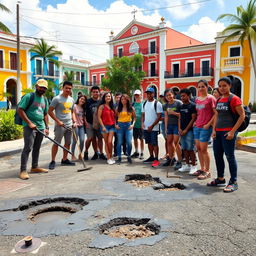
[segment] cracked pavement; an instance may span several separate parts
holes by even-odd
[[[155,169],[137,160],[131,165],[125,164],[109,166],[100,160],[87,162],[94,168],[90,171],[79,173],[75,171],[81,167],[79,163],[74,167],[57,166],[55,170],[45,174],[33,174],[29,180],[23,182],[17,178],[19,168],[20,154],[1,158],[0,183],[6,181],[20,182],[30,185],[14,191],[1,191],[0,200],[0,208],[4,208],[7,203],[15,200],[25,202],[25,198],[44,197],[54,195],[82,195],[91,200],[103,201],[107,199],[110,203],[98,208],[86,221],[90,228],[71,234],[56,236],[42,236],[41,239],[48,244],[39,250],[37,255],[48,256],[56,256],[63,255],[67,256],[126,255],[231,255],[255,255],[256,247],[256,190],[256,169],[255,154],[241,151],[236,151],[238,163],[238,177],[239,191],[229,194],[223,193],[221,188],[205,188],[206,181],[200,181],[183,173],[181,179],[167,179],[173,183],[180,182],[186,184],[194,184],[201,189],[197,196],[174,196],[174,192],[165,193],[161,196],[152,196],[146,190],[140,189],[136,192],[138,188],[120,189],[124,186],[118,183],[121,176],[133,173],[150,174],[155,177],[159,177],[164,180],[166,168],[162,167]],[[89,244],[93,241],[98,233],[97,226],[110,217],[125,210],[144,213],[168,221],[171,225],[166,231],[167,237],[152,246],[142,245],[132,247],[123,245],[102,250],[93,248],[89,248]],[[0,229],[0,256],[8,256],[15,245],[23,236],[3,236]],[[47,167],[50,159],[50,147],[47,145],[42,148],[40,156],[40,167]],[[215,177],[215,166],[212,159],[211,164],[212,176]],[[160,138],[160,156],[163,155],[163,142]],[[111,190],[110,182],[117,182]],[[228,171],[225,178],[229,178]],[[60,151],[57,157],[61,158]],[[169,173],[174,175],[174,170]],[[159,190],[151,193],[159,193]]]

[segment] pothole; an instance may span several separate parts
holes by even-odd
[[[129,183],[136,187],[141,188],[151,187],[155,190],[160,191],[178,191],[186,189],[186,187],[185,185],[181,183],[169,184],[164,184],[159,177],[153,177],[149,174],[127,174],[129,175],[125,175],[125,177],[124,181],[127,183]]]
[[[116,218],[111,220],[107,223],[100,226],[100,234],[106,235],[113,238],[122,238],[132,240],[149,237],[159,234],[159,233],[161,229],[160,225],[157,224],[153,222],[150,222],[151,218],[130,218],[125,217],[121,218]]]

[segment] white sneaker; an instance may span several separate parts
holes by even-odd
[[[109,165],[112,165],[116,162],[114,160],[110,159],[108,159],[107,162]]]
[[[111,160],[113,165],[114,164],[115,164],[116,161],[112,158]]]
[[[189,175],[193,175],[197,170],[197,166],[195,165],[196,166],[191,166],[189,173]]]
[[[177,170],[180,172],[189,172],[190,170],[190,165],[184,164],[186,165],[181,165],[183,166],[179,169]]]

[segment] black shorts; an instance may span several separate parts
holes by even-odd
[[[140,128],[133,128],[133,138],[136,139],[143,139],[144,138],[143,134],[143,130]]]
[[[148,144],[155,146],[158,146],[158,131],[150,131],[150,132],[146,130],[144,130],[145,143]]]

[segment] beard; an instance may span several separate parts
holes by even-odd
[[[42,96],[45,92],[45,91],[38,89],[36,89],[36,93],[40,96]]]

